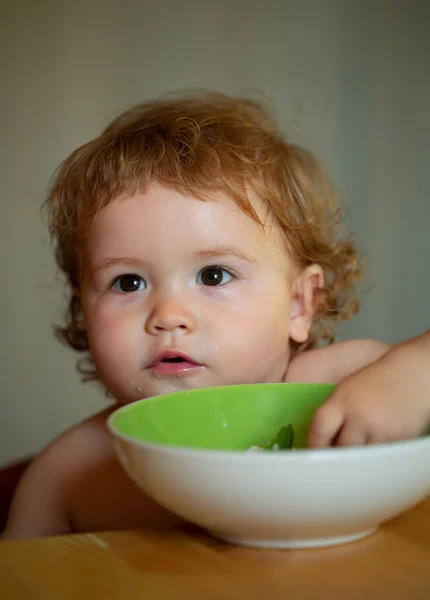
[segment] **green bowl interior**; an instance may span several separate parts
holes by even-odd
[[[294,447],[306,448],[307,432],[312,416],[316,410],[330,394],[336,386],[328,384],[249,384],[233,386],[205,388],[159,396],[127,405],[114,413],[111,419],[111,426],[114,432],[125,435],[138,441],[194,449],[244,450],[253,445],[264,445],[273,438],[281,427],[291,423],[294,427],[295,439]]]

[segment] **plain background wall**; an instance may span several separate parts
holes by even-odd
[[[52,256],[46,222],[40,210],[52,172],[71,150],[99,133],[109,119],[132,104],[167,91],[204,87],[235,94],[258,89],[274,101],[281,123],[290,136],[312,148],[329,169],[350,212],[349,223],[368,259],[368,277],[374,288],[364,296],[361,313],[342,329],[342,336],[373,337],[392,343],[429,328],[427,309],[430,299],[428,268],[430,200],[428,188],[430,116],[430,3],[418,0],[206,0],[69,0],[17,0],[0,4],[1,91],[0,96],[1,242],[1,350],[0,463],[37,451],[63,429],[107,404],[102,392],[95,386],[81,384],[75,372],[75,354],[55,341],[51,325],[61,319],[65,306],[63,290]]]

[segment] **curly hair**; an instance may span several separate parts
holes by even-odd
[[[89,345],[80,302],[74,291],[79,289],[82,260],[83,235],[99,211],[122,196],[144,190],[149,183],[154,182],[206,202],[219,193],[227,195],[248,215],[262,226],[249,198],[249,190],[253,191],[265,204],[284,234],[287,250],[300,268],[316,262],[323,268],[325,284],[316,294],[314,322],[307,343],[293,347],[293,351],[308,349],[322,342],[332,343],[338,323],[353,316],[359,308],[356,292],[356,282],[362,277],[362,268],[355,245],[349,238],[340,238],[338,230],[342,216],[337,198],[326,173],[312,153],[286,140],[266,110],[255,101],[234,98],[218,93],[203,93],[178,97],[171,96],[138,105],[128,110],[116,119],[96,138],[75,150],[60,166],[54,176],[47,202],[57,261],[69,284],[70,296],[65,325],[56,329],[58,337],[78,351],[88,352]],[[96,378],[89,353],[86,368],[82,363],[78,368],[86,379]]]

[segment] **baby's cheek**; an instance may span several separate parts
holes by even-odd
[[[126,320],[117,316],[106,315],[101,312],[95,315],[88,328],[88,334],[91,351],[95,360],[99,363],[106,364],[114,363],[121,359],[121,355],[125,353],[129,342],[130,334],[127,333],[129,329]]]
[[[256,365],[263,369],[265,364],[274,365],[281,360],[285,360],[285,355],[288,349],[288,328],[277,318],[268,318],[268,314],[264,314],[252,312],[246,313],[245,311],[224,324],[222,337],[224,341],[224,347],[229,349],[233,356],[235,362],[245,363],[249,366]]]

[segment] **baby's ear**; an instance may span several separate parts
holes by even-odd
[[[292,287],[292,298],[290,324],[290,338],[296,342],[301,343],[305,342],[308,338],[312,324],[315,310],[315,297],[316,291],[324,286],[324,276],[322,268],[316,264],[312,264],[305,268],[296,278]]]

